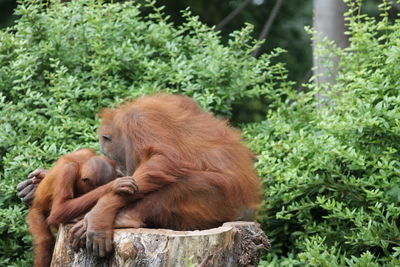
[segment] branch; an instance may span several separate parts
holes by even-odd
[[[259,40],[264,40],[266,37],[274,20],[275,20],[276,16],[277,15],[282,3],[282,0],[277,0],[274,6],[270,16],[268,18],[258,39]],[[257,57],[259,53],[261,47],[260,45],[257,49],[252,52],[252,56]]]
[[[216,26],[216,30],[220,30],[225,26],[234,18],[253,0],[245,0],[234,10],[225,18]]]

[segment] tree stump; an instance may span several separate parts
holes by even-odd
[[[87,253],[85,249],[81,249],[77,252],[73,251],[69,244],[69,231],[72,225],[60,226],[51,266],[66,266],[70,267],[87,266],[168,266],[176,267],[186,266],[257,266],[260,258],[261,250],[269,248],[269,242],[258,223],[252,222],[228,222],[217,228],[200,231],[177,231],[162,229],[148,229],[144,228],[134,229],[115,229],[113,242],[114,252],[106,258],[97,258]]]

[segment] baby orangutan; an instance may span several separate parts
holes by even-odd
[[[116,177],[115,168],[115,163],[111,160],[103,156],[96,156],[95,151],[88,149],[82,149],[75,152],[60,157],[53,168],[49,170],[45,177],[40,183],[35,193],[34,199],[27,218],[30,229],[34,239],[35,259],[34,266],[39,267],[50,266],[53,248],[55,240],[50,228],[69,221],[93,207],[101,196],[112,190],[112,183],[108,183]]]

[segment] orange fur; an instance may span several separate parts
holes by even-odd
[[[103,153],[117,162],[121,171],[135,180],[139,189],[134,195],[123,195],[111,192],[104,196],[88,214],[88,232],[107,232],[113,227],[136,227],[140,226],[159,227],[180,230],[204,229],[218,226],[227,221],[242,219],[249,220],[259,205],[261,197],[261,185],[253,166],[253,154],[241,142],[241,135],[239,131],[230,127],[226,121],[215,117],[200,108],[195,101],[185,96],[169,95],[154,95],[142,97],[134,101],[126,103],[115,109],[104,109],[100,114],[102,121],[99,135]],[[112,137],[112,142],[106,141]],[[107,140],[101,139],[107,136]]]
[[[40,183],[36,191],[32,206],[29,211],[27,219],[32,234],[34,238],[35,252],[35,266],[41,267],[50,265],[54,243],[54,238],[50,229],[51,225],[58,226],[58,224],[69,221],[94,206],[98,198],[111,190],[111,183],[107,183],[115,177],[115,163],[104,157],[97,156],[93,150],[87,149],[82,149],[61,157]],[[98,189],[90,191],[96,187]]]

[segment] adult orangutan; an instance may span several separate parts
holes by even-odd
[[[101,197],[93,209],[72,229],[74,246],[80,244],[86,235],[86,248],[98,256],[103,256],[112,250],[112,226],[137,227],[158,227],[179,230],[192,230],[216,227],[227,221],[252,219],[253,211],[259,206],[261,189],[260,182],[253,167],[253,155],[240,141],[241,137],[240,132],[228,126],[226,121],[219,119],[204,111],[189,97],[174,95],[154,95],[139,98],[134,101],[123,104],[115,109],[105,109],[99,114],[102,120],[99,135],[102,153],[117,162],[117,168],[126,176],[121,178],[118,189]]]
[[[108,183],[116,177],[115,168],[115,163],[103,156],[96,156],[95,151],[88,149],[82,149],[77,151],[63,156],[57,161],[55,165],[47,174],[36,190],[34,200],[27,217],[31,232],[34,238],[35,254],[35,261],[34,265],[37,267],[50,266],[53,248],[54,248],[54,238],[51,231],[50,226],[57,226],[61,223],[67,222],[93,207],[98,199],[103,195],[112,190],[112,183]]]

